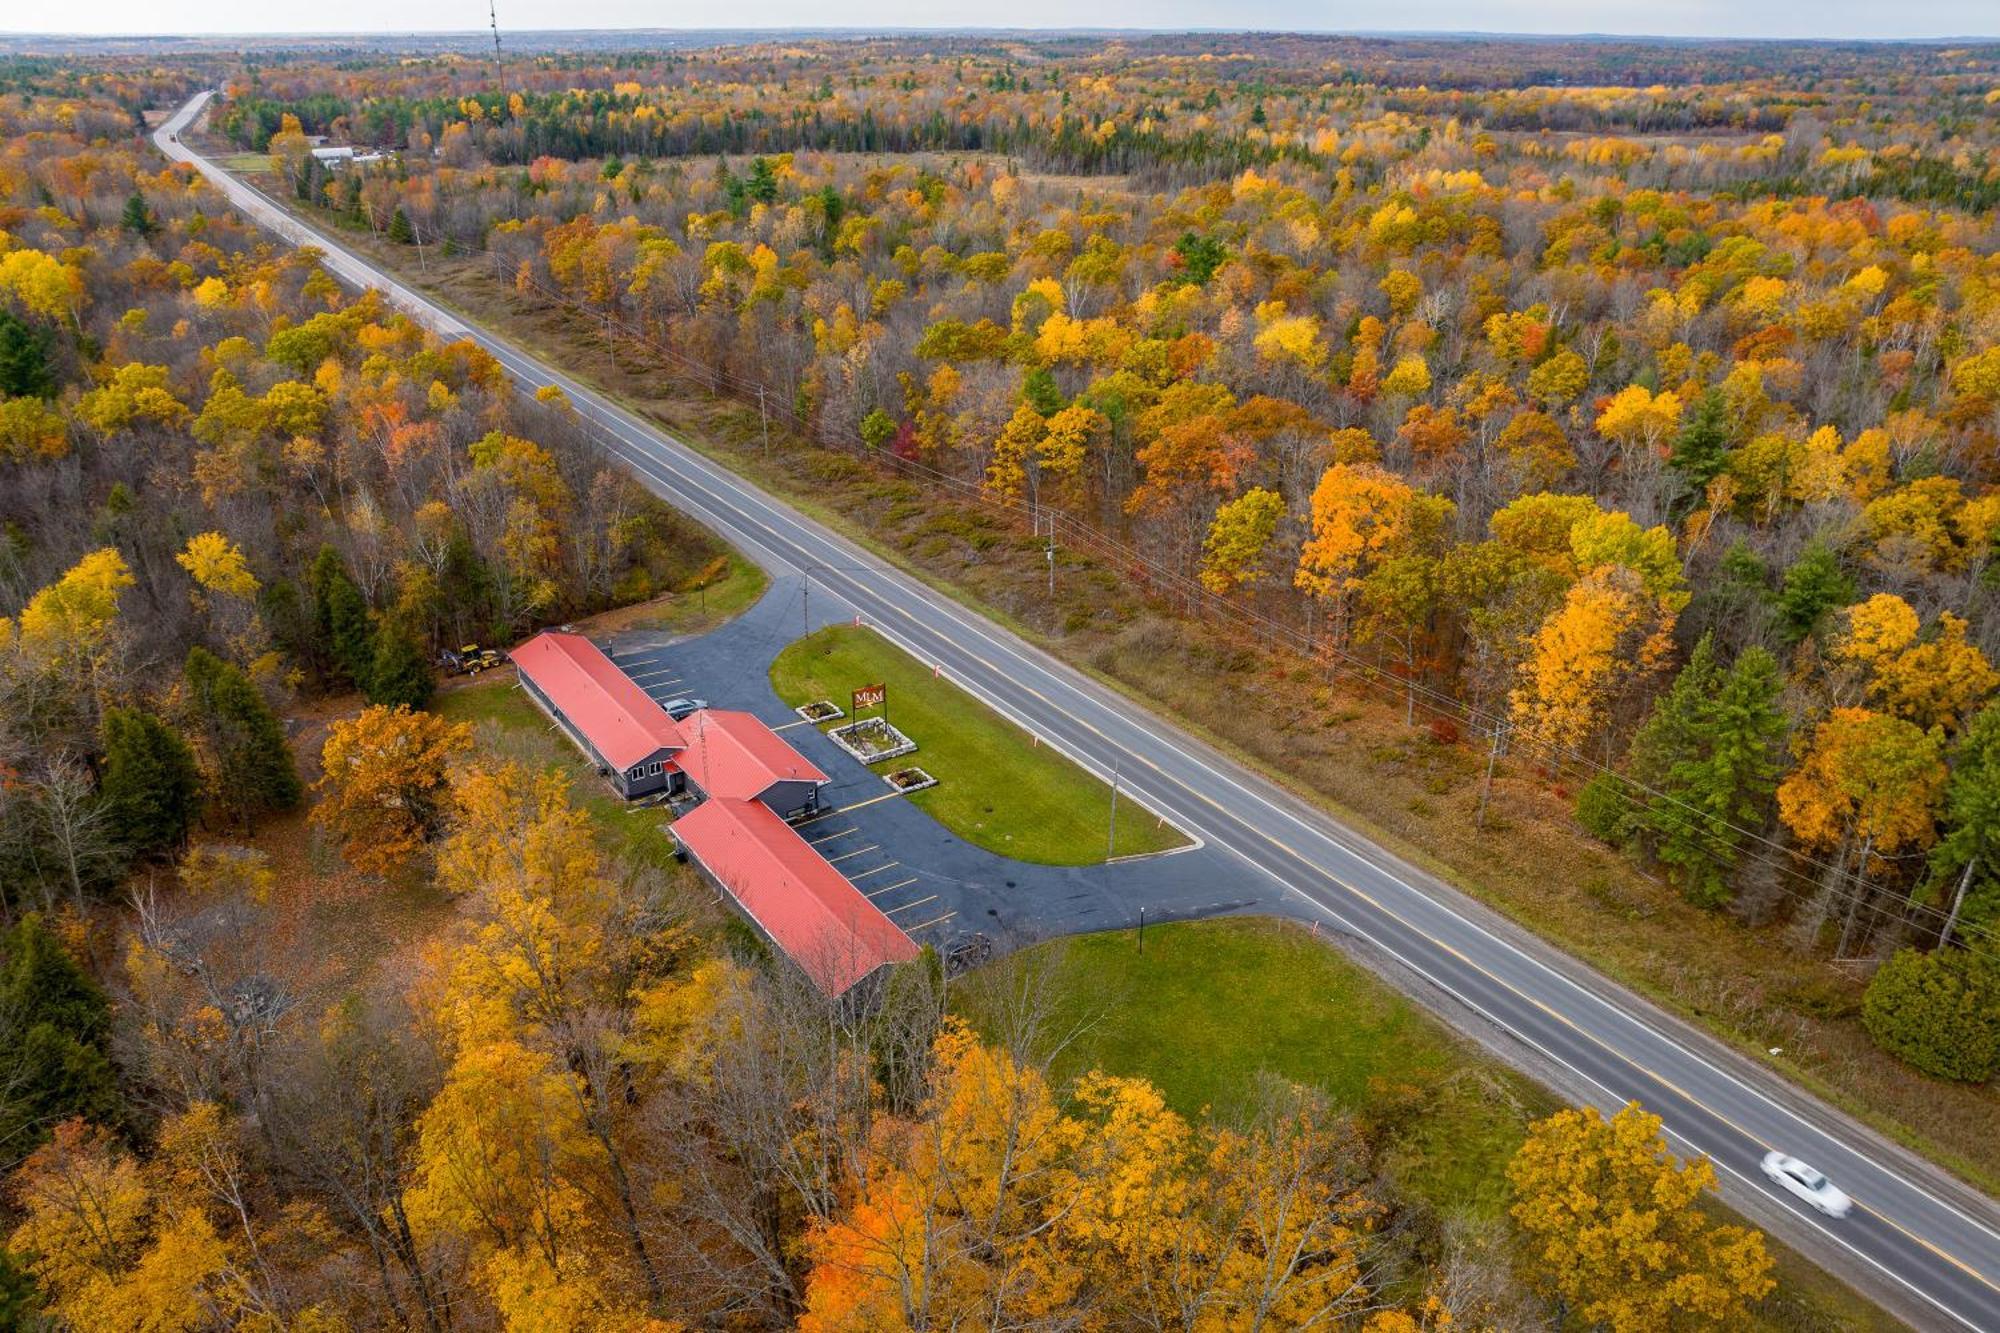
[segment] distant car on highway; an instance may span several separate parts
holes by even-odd
[[[1853,1207],[1851,1199],[1831,1183],[1823,1173],[1798,1159],[1773,1150],[1765,1155],[1762,1165],[1763,1172],[1774,1183],[1803,1200],[1822,1213],[1835,1217],[1845,1217]]]
[[[663,702],[661,706],[674,721],[682,720],[694,713],[709,706],[706,700],[688,698],[677,698]]]

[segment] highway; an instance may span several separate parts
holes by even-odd
[[[1122,789],[1234,859],[1248,882],[1277,886],[1296,916],[1348,934],[1391,963],[1392,980],[1570,1098],[1611,1110],[1632,1099],[1661,1116],[1679,1151],[1704,1153],[1715,1161],[1725,1198],[1765,1228],[1876,1297],[1917,1328],[2000,1331],[2000,1207],[1756,1064],[1491,913],[1258,774],[803,515],[521,349],[441,308],[297,219],[177,140],[210,97],[203,92],[178,111],[153,136],[163,154],[196,167],[247,216],[292,243],[317,247],[332,275],[357,287],[372,286],[447,338],[471,337],[495,355],[525,391],[556,384],[602,433],[605,446],[664,499],[698,519],[774,575],[809,575],[814,594],[838,598],[903,647],[1101,776],[1118,771]],[[1857,1202],[1845,1219],[1823,1218],[1765,1181],[1758,1162],[1773,1147],[1815,1164]]]

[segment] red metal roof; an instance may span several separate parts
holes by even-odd
[[[509,654],[520,672],[530,679],[609,764],[621,770],[629,769],[663,749],[680,749],[685,743],[681,731],[668,714],[585,636],[549,630],[535,636]]]
[[[683,771],[707,796],[746,799],[758,797],[776,782],[787,780],[825,784],[829,779],[754,715],[741,711],[702,709],[681,721],[685,750],[676,759]]]
[[[919,951],[909,937],[809,845],[790,825],[757,800],[712,797],[671,825],[675,836],[700,864],[724,886],[764,932],[829,996],[839,996],[884,964],[914,959]]]

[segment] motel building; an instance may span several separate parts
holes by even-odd
[[[748,712],[703,708],[677,722],[587,637],[548,630],[511,652],[523,690],[576,744],[622,796],[693,795],[701,801],[671,826],[680,847],[730,898],[766,941],[796,965],[831,999],[865,998],[885,969],[918,956],[915,943],[817,851],[792,825],[818,814],[827,777],[768,726]]]

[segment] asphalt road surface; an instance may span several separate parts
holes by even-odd
[[[813,597],[834,597],[910,651],[1101,776],[1119,771],[1122,789],[1233,858],[1246,880],[1292,900],[1295,912],[1355,937],[1399,982],[1570,1097],[1608,1110],[1634,1099],[1662,1117],[1679,1150],[1706,1153],[1717,1165],[1725,1198],[1776,1234],[1881,1300],[1919,1328],[2000,1330],[2000,1208],[1983,1196],[1477,905],[1253,772],[804,516],[524,351],[430,302],[185,147],[177,138],[209,99],[204,92],[158,129],[154,142],[171,158],[194,165],[245,214],[289,242],[317,247],[333,275],[355,286],[374,286],[446,338],[471,337],[494,354],[527,392],[554,383],[602,433],[604,446],[663,498],[702,521],[773,574],[808,574]],[[1815,1164],[1856,1201],[1845,1219],[1825,1219],[1764,1181],[1758,1163],[1774,1147]]]

